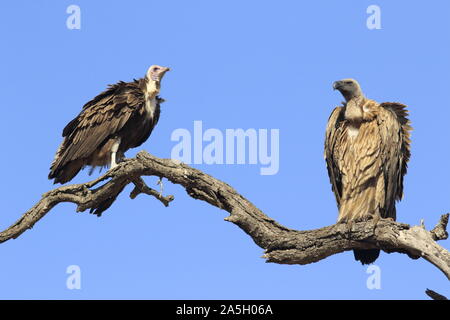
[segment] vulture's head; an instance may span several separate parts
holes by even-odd
[[[171,71],[170,70],[168,67],[164,67],[157,65],[152,65],[148,70],[146,76],[148,80],[157,81],[155,82],[160,82],[161,80],[164,76],[167,71]]]
[[[362,95],[362,92],[360,86],[356,80],[352,79],[342,79],[344,80],[335,81],[333,84],[333,89],[336,90],[340,91],[341,93],[347,101],[351,100],[353,98],[358,97]]]

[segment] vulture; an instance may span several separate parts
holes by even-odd
[[[152,65],[148,70],[144,78],[130,82],[121,81],[113,85],[109,85],[107,89],[85,104],[78,116],[68,123],[62,132],[63,140],[51,165],[48,179],[54,179],[54,184],[59,183],[63,184],[71,180],[82,169],[87,166],[91,167],[90,174],[97,167],[115,167],[123,158],[126,151],[131,148],[138,147],[146,141],[159,120],[160,112],[160,105],[164,100],[159,97],[160,85],[162,79],[169,68],[156,65]]]
[[[410,134],[411,128],[406,106],[400,103],[392,102],[379,103],[365,97],[358,82],[353,79],[344,79],[333,83],[333,89],[339,91],[345,99],[342,106],[337,107],[332,111],[327,124],[325,140],[325,157],[328,173],[339,211],[338,222],[349,223],[374,219],[375,224],[380,218],[396,220],[396,201],[401,200],[403,193],[403,178],[407,171],[407,166],[410,156]],[[367,249],[365,250],[354,250],[355,259],[363,264],[373,263],[379,257],[380,249]]]

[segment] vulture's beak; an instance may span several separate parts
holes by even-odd
[[[333,84],[333,89],[336,90],[340,88],[342,84],[341,81],[335,81]]]

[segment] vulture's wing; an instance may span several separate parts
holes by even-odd
[[[403,177],[407,171],[407,163],[410,157],[410,132],[412,129],[409,121],[407,117],[408,113],[406,106],[398,103],[382,103],[380,111],[377,119],[382,141],[382,150],[381,154],[383,165],[383,172],[385,180],[385,196],[386,214],[385,218],[390,217],[395,219],[395,200],[400,200],[403,195]]]
[[[135,113],[143,113],[145,109],[143,93],[140,89],[138,80],[130,83],[120,82],[111,86],[92,100],[85,104],[81,113],[66,126],[63,131],[64,140],[52,164],[51,171],[54,172],[69,162],[78,159],[88,158],[107,138],[115,135]]]
[[[338,206],[340,206],[340,201],[342,194],[342,178],[341,173],[338,167],[337,159],[335,159],[336,149],[339,143],[338,138],[340,135],[342,130],[342,121],[344,120],[344,116],[343,107],[336,107],[331,114],[329,118],[326,130],[325,143],[325,150],[324,154],[327,166],[328,174],[332,185],[332,189],[335,195]]]

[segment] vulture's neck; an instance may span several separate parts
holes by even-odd
[[[153,99],[159,94],[160,88],[160,82],[158,81],[150,80],[146,79],[146,85],[144,89],[145,90],[145,94],[147,99]]]
[[[349,122],[355,126],[359,126],[364,119],[364,106],[367,101],[367,99],[362,94],[355,97],[353,97],[348,100],[346,98],[345,111],[345,117]]]
[[[159,94],[160,88],[160,82],[158,81],[150,80],[146,79],[146,84],[144,89],[145,93],[145,108],[149,119],[153,119],[157,110],[158,107],[157,96]]]

